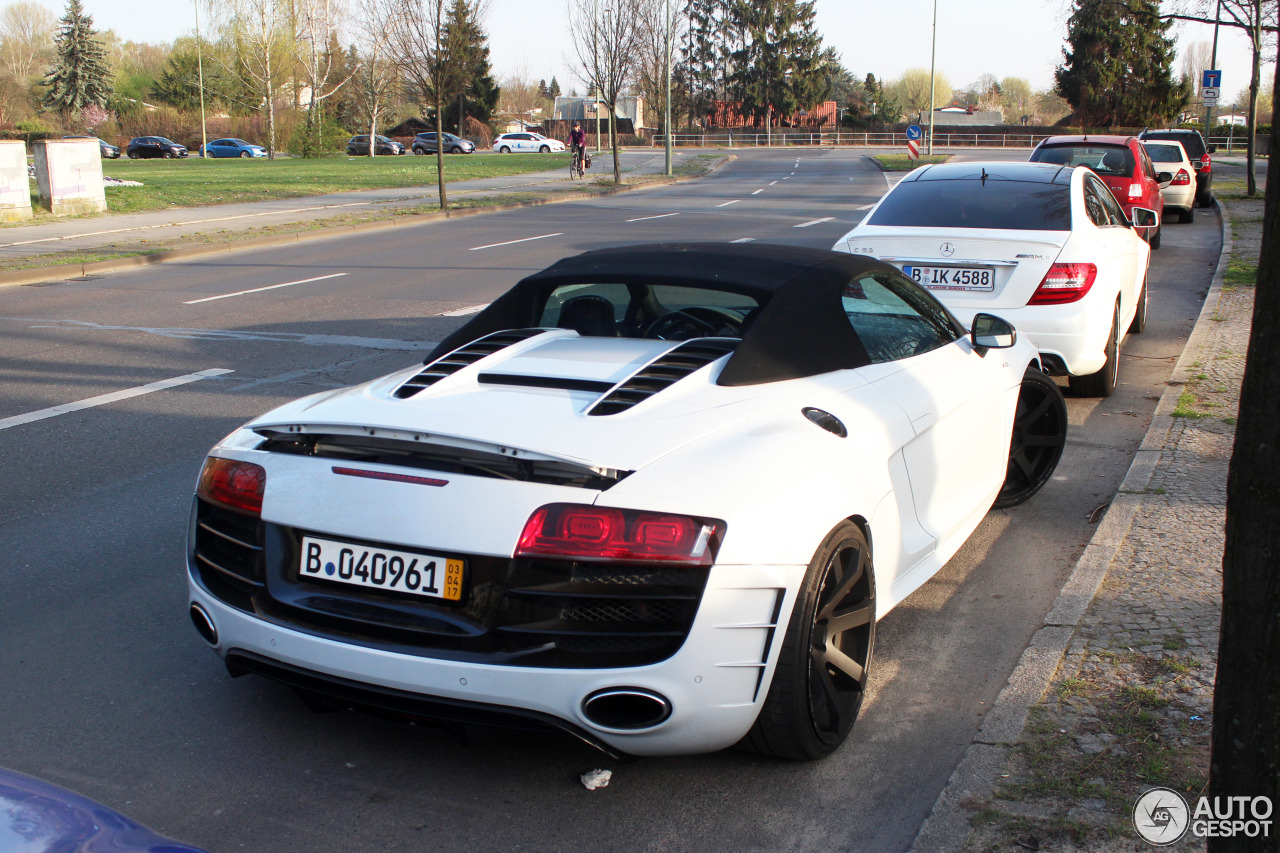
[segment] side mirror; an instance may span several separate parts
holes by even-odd
[[[1013,326],[1007,320],[985,313],[978,313],[972,321],[970,338],[975,349],[980,355],[984,355],[988,349],[1000,349],[1013,347],[1017,340],[1017,335]]]
[[[1143,228],[1152,228],[1156,226],[1158,221],[1158,216],[1154,210],[1138,207],[1132,208],[1131,220],[1134,227]]]
[[[1159,172],[1155,178],[1161,189],[1168,187],[1172,183],[1173,177],[1172,173],[1168,172]]]
[[[1207,153],[1212,154],[1216,153],[1217,145],[1211,144],[1206,146]]]

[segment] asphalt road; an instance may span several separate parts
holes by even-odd
[[[0,764],[76,789],[171,835],[216,851],[567,850],[905,850],[1093,531],[1090,514],[1108,500],[1123,477],[1207,290],[1220,245],[1216,212],[1200,210],[1193,225],[1168,225],[1151,269],[1148,331],[1125,341],[1118,394],[1107,400],[1069,399],[1072,434],[1055,480],[1023,507],[991,513],[959,555],[881,623],[869,700],[848,744],[823,763],[785,764],[737,752],[617,763],[565,737],[472,728],[459,734],[347,713],[313,715],[286,688],[256,677],[232,680],[187,621],[183,550],[190,495],[204,453],[217,439],[264,409],[312,391],[358,382],[409,364],[466,318],[442,315],[487,303],[524,274],[582,249],[658,239],[759,240],[828,247],[886,190],[887,180],[858,151],[747,152],[702,181],[607,198],[355,235],[102,277],[0,291],[0,643]],[[19,424],[14,417],[215,368],[232,372]],[[595,766],[615,770],[609,788],[587,793],[575,778]]]

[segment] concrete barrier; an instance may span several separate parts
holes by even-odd
[[[40,140],[34,143],[35,167],[40,206],[57,215],[70,215],[105,212],[107,208],[102,178],[100,145],[96,139]]]
[[[30,187],[26,158],[26,146],[22,140],[0,141],[0,222],[13,222],[31,219],[33,215],[31,204]]]

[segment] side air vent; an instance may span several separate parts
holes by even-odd
[[[593,416],[610,415],[625,411],[735,349],[739,341],[731,338],[700,338],[683,343],[667,352],[643,368],[597,402],[587,413]]]
[[[547,331],[539,328],[497,332],[471,342],[431,362],[419,373],[407,381],[394,392],[394,396],[401,399],[410,397],[440,380],[506,347]]]

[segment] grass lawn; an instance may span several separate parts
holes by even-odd
[[[144,187],[106,187],[106,196],[110,212],[121,213],[306,196],[337,192],[394,187],[420,186],[431,187],[436,183],[436,157],[404,155],[375,157],[304,159],[204,159],[166,160],[160,159],[103,161],[103,174],[122,179],[140,181]],[[499,154],[451,155],[444,158],[446,182],[568,168],[568,154],[531,154]]]
[[[910,171],[921,165],[943,163],[949,159],[949,155],[921,155],[917,160],[912,160],[905,154],[890,154],[874,155],[874,159],[884,171]]]

